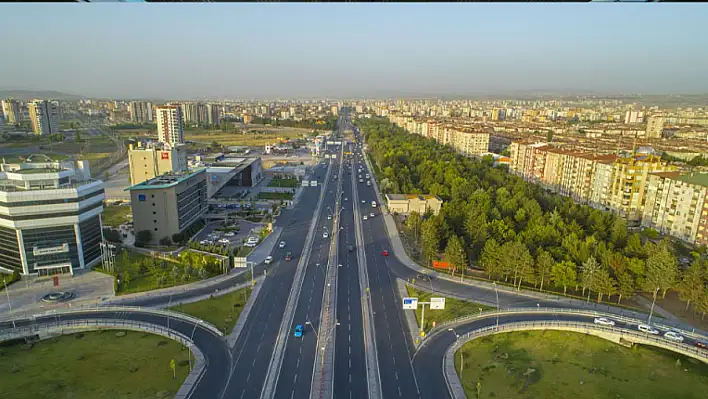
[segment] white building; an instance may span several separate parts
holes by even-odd
[[[159,141],[165,143],[172,145],[184,143],[182,110],[179,105],[165,105],[156,107],[157,132]]]
[[[59,122],[58,107],[52,102],[45,100],[34,100],[28,104],[29,116],[32,122],[33,130],[36,135],[47,135],[59,133]]]
[[[88,161],[53,161],[45,158],[44,162],[32,162],[20,164],[0,164],[0,270],[7,272],[18,271],[23,274],[46,275],[61,273],[73,273],[75,269],[89,267],[100,261],[102,233],[100,216],[103,210],[104,186],[103,181],[91,179]]]

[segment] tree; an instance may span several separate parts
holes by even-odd
[[[413,231],[414,235],[414,239],[415,243],[418,243],[418,232],[420,228],[422,221],[421,215],[418,212],[414,211],[407,216],[406,220],[406,224],[409,229]]]
[[[627,237],[627,226],[625,220],[620,218],[616,218],[613,223],[610,234],[610,241],[614,244],[616,248],[622,248],[625,246]]]
[[[599,304],[602,300],[604,294],[607,294],[608,298],[617,292],[617,288],[616,284],[614,280],[606,269],[600,268],[595,274],[593,278],[593,284],[598,296],[597,297],[597,301]]]
[[[437,218],[429,218],[424,221],[421,226],[422,234],[422,250],[424,258],[429,261],[436,257],[437,257],[440,245],[440,235],[441,229],[437,220]]]
[[[493,276],[496,278],[501,274],[502,256],[499,245],[494,238],[487,240],[481,253],[481,265],[491,280]]]
[[[453,266],[455,270],[459,270],[464,274],[464,270],[467,266],[467,257],[463,247],[458,236],[453,234],[448,241],[446,248],[445,247],[444,259]]]
[[[675,287],[678,273],[678,267],[676,259],[669,251],[666,245],[662,243],[656,246],[656,248],[650,251],[650,254],[646,262],[645,281],[645,289],[653,292],[658,286],[662,291],[662,298],[665,298],[666,292],[670,289]]]
[[[161,239],[160,240],[160,245],[167,246],[171,245],[172,243],[170,237],[166,236]]]
[[[536,268],[537,278],[540,283],[540,290],[542,291],[545,280],[551,273],[553,266],[555,262],[551,254],[543,249],[540,249],[536,258]]]
[[[576,283],[576,265],[571,261],[563,261],[554,264],[551,272],[553,281],[556,287],[563,287],[564,291],[563,292],[565,295],[567,291],[567,287]]]
[[[143,246],[151,242],[152,240],[152,232],[149,230],[141,230],[143,231],[139,231],[136,235],[135,242],[136,240],[136,246]]]
[[[702,315],[702,321],[708,311],[708,287],[705,287],[702,294],[696,302],[695,304],[696,310],[698,310]]]
[[[680,299],[686,302],[686,311],[689,308],[692,301],[697,301],[703,293],[704,287],[704,274],[705,276],[704,266],[700,260],[701,259],[695,259],[683,275],[682,281],[679,283],[678,287]]]
[[[527,247],[524,244],[517,241],[503,243],[501,250],[503,258],[503,272],[505,276],[505,280],[510,275],[512,275],[514,285],[516,285],[518,280],[519,290],[522,281],[525,277],[532,276],[534,260],[530,254]]]
[[[618,282],[617,286],[618,300],[617,302],[619,305],[623,296],[629,297],[634,294],[635,289],[634,280],[632,276],[627,272],[623,272],[625,273],[620,274],[618,278]]]
[[[595,290],[597,291],[597,275],[602,269],[601,265],[597,263],[596,259],[591,255],[582,265],[581,275],[580,280],[582,288],[582,293],[583,297],[586,289]]]

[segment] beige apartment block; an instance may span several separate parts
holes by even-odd
[[[429,209],[434,215],[438,214],[442,206],[443,201],[438,197],[434,195],[424,194],[425,195],[407,194],[385,194],[388,208],[391,213],[408,214],[412,212],[417,212],[422,215],[426,213]]]
[[[606,211],[610,211],[610,190],[613,183],[614,169],[614,162],[619,158],[614,155],[609,155],[597,161],[594,165],[594,169],[589,201],[588,204],[593,208]]]
[[[134,185],[154,178],[161,175],[183,171],[187,169],[187,158],[185,146],[181,145],[172,146],[161,143],[150,143],[145,147],[139,142],[137,146],[130,145],[128,153],[130,174],[130,183]]]
[[[671,235],[691,244],[704,244],[708,236],[705,220],[708,216],[708,211],[703,210],[706,205],[706,194],[708,194],[708,174],[671,172],[649,173],[644,214],[642,220],[642,226],[652,228],[662,233]]]
[[[130,187],[126,189],[130,192],[134,226],[135,234],[148,229],[152,234],[152,244],[158,244],[160,240],[182,232],[199,219],[207,211],[207,184],[206,169],[202,168],[197,170],[174,174],[163,175]]]
[[[45,100],[34,100],[28,104],[29,116],[32,124],[33,130],[36,135],[47,135],[59,133],[59,124],[58,107],[52,102]]]
[[[454,137],[453,142],[453,147],[462,154],[469,156],[477,156],[489,152],[489,142],[490,136],[488,133],[480,132],[471,132],[457,131],[453,130]]]
[[[178,105],[165,105],[155,107],[155,118],[157,122],[157,128],[158,140],[161,142],[172,145],[180,144],[184,142],[182,108]]]
[[[19,101],[12,99],[7,99],[2,101],[2,113],[4,117],[8,123],[13,124],[19,123],[22,119],[22,114]]]

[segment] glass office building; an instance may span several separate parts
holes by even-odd
[[[102,233],[100,216],[103,210],[104,188],[103,181],[91,179],[87,161],[53,161],[48,159],[43,162],[30,162],[19,164],[0,164],[0,271],[10,273],[17,270],[26,275],[49,275],[62,273],[73,274],[76,269],[88,267],[100,262]]]

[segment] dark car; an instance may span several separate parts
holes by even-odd
[[[285,255],[285,260],[288,261],[292,259],[292,252],[287,252],[286,257]]]
[[[348,247],[348,251],[351,252],[355,251],[354,250],[354,246],[350,245]]]
[[[695,346],[702,349],[707,350],[708,350],[708,343],[699,341],[696,341]]]
[[[431,277],[429,275],[423,274],[417,274],[416,277],[416,279],[427,282],[431,281]]]

